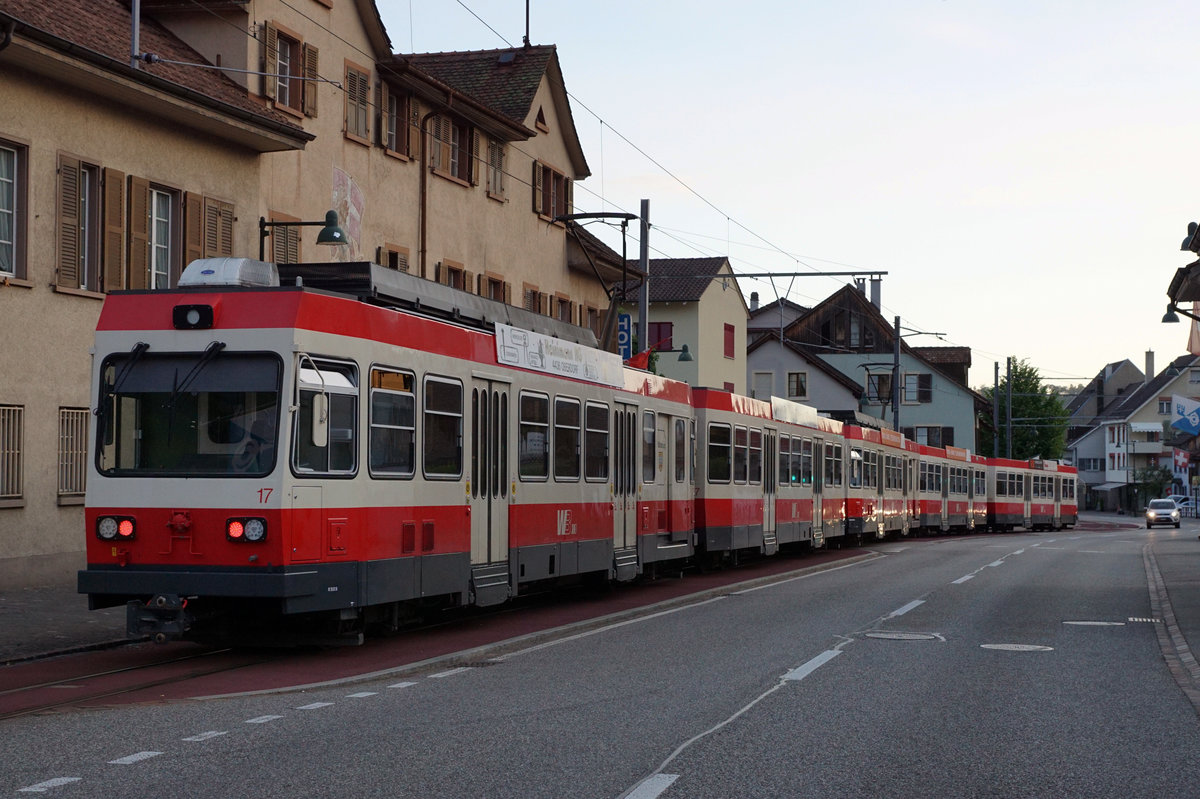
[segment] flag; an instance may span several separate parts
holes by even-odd
[[[646,350],[637,354],[624,361],[625,365],[634,368],[645,370],[649,369],[649,360],[652,350]]]
[[[1173,451],[1174,467],[1176,471],[1186,471],[1190,462],[1190,456],[1187,451],[1175,448]]]
[[[1177,428],[1187,433],[1194,435],[1200,434],[1200,402],[1173,394],[1172,399],[1173,416],[1170,426]]]

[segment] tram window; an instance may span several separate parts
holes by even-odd
[[[735,483],[742,484],[747,483],[748,469],[748,429],[743,426],[735,426],[734,431],[734,442],[733,453],[734,461],[733,478]]]
[[[600,404],[587,403],[585,411],[585,475],[587,480],[603,481],[608,479],[609,457],[609,423],[608,406]]]
[[[862,468],[863,454],[861,449],[853,446],[850,450],[850,459],[848,479],[848,485],[852,488],[857,488],[862,486]]]
[[[423,434],[423,454],[424,472],[427,477],[452,479],[462,476],[463,387],[460,381],[448,378],[426,377],[425,384]]]
[[[789,436],[781,434],[778,440],[779,458],[778,456],[779,484],[785,486],[789,486],[793,484],[793,477],[790,466],[790,452],[791,448],[790,443],[791,440]]]
[[[812,440],[808,438],[804,438],[800,452],[800,480],[803,485],[811,486],[813,482],[813,444]]]
[[[578,399],[555,397],[554,443],[554,474],[556,480],[578,480],[580,475],[581,435],[580,403]]]
[[[371,474],[398,477],[411,477],[414,473],[415,449],[415,379],[412,373],[372,368],[370,383],[370,401],[369,466]]]
[[[299,372],[299,406],[295,438],[294,464],[297,471],[350,474],[356,467],[357,369],[351,364],[310,360],[306,356]],[[317,405],[316,397],[323,393],[327,398],[328,435],[324,445],[318,445],[310,434]]]
[[[642,463],[643,483],[655,483],[655,469],[656,443],[655,415],[654,411],[643,411],[643,420]]]
[[[708,483],[730,483],[731,471],[731,429],[728,425],[710,424],[708,428]]]
[[[520,398],[519,443],[519,475],[523,480],[547,478],[549,463],[549,396],[522,392]]]
[[[836,487],[842,485],[842,473],[843,467],[842,463],[843,451],[841,445],[831,444],[825,444],[825,470],[824,474],[826,487]]]
[[[674,425],[674,442],[675,446],[674,459],[674,478],[676,483],[681,483],[685,480],[686,474],[687,442],[687,424],[685,419],[676,419]]]
[[[758,484],[762,483],[763,462],[762,439],[762,431],[757,429],[751,429],[749,434],[750,438],[749,459],[749,482],[752,484]]]

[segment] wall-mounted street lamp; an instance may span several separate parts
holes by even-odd
[[[337,246],[350,244],[345,232],[340,226],[337,211],[330,210],[326,213],[324,221],[269,221],[264,217],[260,217],[259,224],[260,243],[259,250],[259,260],[265,260],[265,240],[270,234],[269,228],[285,227],[322,226],[316,241],[317,244]]]

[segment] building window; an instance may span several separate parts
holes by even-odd
[[[379,257],[380,265],[405,273],[409,272],[409,250],[394,244],[385,244],[380,248]]]
[[[867,393],[865,401],[872,404],[886,405],[892,401],[892,373],[868,373],[867,378]]]
[[[370,76],[369,72],[355,66],[347,65],[345,71],[345,132],[347,136],[361,141],[365,144],[369,142],[368,116]]]
[[[0,405],[0,507],[22,505],[23,493],[23,422],[24,406]]]
[[[906,374],[904,375],[903,392],[903,402],[907,404],[926,403],[932,402],[932,375],[927,373],[917,374]]]
[[[466,272],[462,264],[454,261],[444,260],[438,264],[437,268],[436,281],[444,285],[461,290],[467,289]]]
[[[264,26],[265,63],[268,74],[263,76],[263,94],[274,102],[276,107],[311,116],[316,116],[319,65],[317,48],[302,42],[299,36],[268,21]]]
[[[648,322],[648,330],[649,348],[660,350],[671,350],[673,347],[672,341],[673,333],[673,322]]]
[[[483,276],[483,284],[481,294],[490,299],[500,302],[506,302],[506,284],[501,278],[490,275]]]
[[[432,169],[439,174],[467,183],[472,181],[472,166],[471,149],[475,135],[468,126],[446,116],[438,116],[432,122],[433,143],[430,155]]]
[[[15,278],[25,278],[25,224],[27,189],[27,151],[25,147],[0,139],[0,274]]]
[[[504,142],[496,141],[489,141],[487,153],[487,191],[490,196],[501,200],[505,195],[504,167],[505,155],[505,147]]]
[[[60,408],[59,414],[58,477],[58,496],[61,504],[72,499],[82,500],[85,490],[87,445],[86,444],[89,415],[89,410],[85,408]]]
[[[1171,411],[1171,398],[1158,398],[1158,414],[1163,415],[1168,415]]]
[[[563,174],[548,165],[534,161],[533,166],[533,210],[545,219],[552,220],[561,215],[569,213],[572,205],[572,181]]]
[[[170,287],[173,263],[172,253],[173,229],[175,222],[174,197],[170,192],[155,188],[150,188],[149,250],[150,254],[148,289],[165,289]]]
[[[556,295],[555,302],[555,318],[566,323],[572,323],[572,317],[573,303],[567,298]]]
[[[735,329],[732,324],[724,323],[724,357],[728,359],[735,359]]]
[[[794,400],[807,398],[807,372],[788,372],[787,377],[787,397]]]
[[[902,434],[916,443],[934,447],[954,446],[954,428],[949,426],[940,427],[936,426],[902,428]]]

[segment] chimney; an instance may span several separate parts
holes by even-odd
[[[1145,382],[1148,383],[1155,377],[1154,361],[1154,354],[1152,350],[1147,350],[1145,354]]]
[[[877,310],[881,310],[881,279],[878,275],[870,277],[871,287],[870,300]]]
[[[866,282],[865,278],[855,276],[853,279],[856,289],[865,296],[866,294]]]
[[[749,310],[753,312],[757,311],[759,307],[759,296],[758,292],[752,292],[750,296],[750,303]]]

